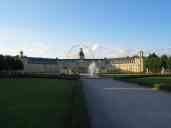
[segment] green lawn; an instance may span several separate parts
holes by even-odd
[[[157,85],[158,89],[169,91],[171,91],[171,76],[142,76],[144,77],[139,76],[135,77],[137,76],[122,76],[120,77],[114,77],[114,79],[117,79],[129,82],[138,83],[140,85],[141,85],[154,88],[155,87],[156,87]]]
[[[86,125],[86,119],[85,108],[79,80],[78,81],[74,80],[70,81],[65,80],[45,79],[0,79],[0,128],[80,128]]]
[[[143,78],[136,78],[133,80],[138,81],[143,81],[144,83],[151,84],[171,84],[171,77],[145,77]]]

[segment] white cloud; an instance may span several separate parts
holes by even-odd
[[[22,50],[26,56],[34,56],[47,57],[50,51],[50,48],[47,43],[37,42],[10,42],[10,43],[8,42],[4,43],[0,42],[0,53],[5,54],[15,55],[20,54],[18,53]]]
[[[96,44],[92,45],[92,51],[95,51],[99,46],[99,44]]]
[[[33,56],[48,57],[51,51],[49,44],[45,42],[39,41],[41,39],[37,39],[37,41],[32,35],[32,34],[29,35],[29,33],[26,29],[25,32],[26,32],[23,36],[23,30],[12,29],[5,28],[7,29],[1,29],[0,32],[0,54],[17,55],[18,55],[21,50],[23,51],[25,55],[29,56]],[[26,35],[27,31],[29,36],[27,36]]]
[[[63,45],[58,44],[58,46],[54,43],[50,45],[46,39],[44,43],[44,40],[42,36],[42,39],[37,39],[30,34],[29,36],[25,36],[27,35],[26,32],[23,36],[22,33],[25,31],[21,30],[17,31],[16,29],[1,29],[0,32],[0,54],[18,55],[21,50],[22,50],[26,56],[41,57],[54,57],[58,56],[59,57],[58,55],[63,53],[63,56],[65,56],[63,50],[67,50],[66,47],[62,46]],[[97,42],[93,43],[92,42],[90,43],[86,43],[86,47],[87,45],[90,49],[90,51],[86,50],[85,51],[88,57],[89,55],[90,59],[92,56],[96,58],[102,58],[106,57],[109,58],[116,57],[120,57],[131,56],[137,54],[137,50],[131,50],[120,48],[115,48],[114,46],[110,46],[108,47],[105,45],[101,45],[98,43]],[[79,49],[76,49],[78,50],[74,52],[75,54],[71,56],[78,55]],[[95,55],[92,55],[92,53],[87,53],[91,51]],[[83,46],[84,46],[84,44],[80,45]]]
[[[92,49],[95,57],[98,58],[106,58],[104,57],[111,58],[124,57],[128,56],[132,56],[137,55],[139,50],[137,49],[138,50],[133,49],[117,48],[113,47],[115,46],[106,47],[105,45],[105,47],[98,44],[98,45],[96,44],[94,45],[92,45]]]
[[[39,42],[32,42],[30,43],[24,43],[21,48],[21,50],[23,50],[26,55],[31,56],[37,56],[44,57],[48,56],[49,52],[50,52],[50,48],[47,43]]]
[[[113,49],[112,53],[112,57],[121,57],[132,56],[137,54],[137,50],[124,49],[120,48],[115,48],[117,49]]]
[[[70,54],[67,54],[66,58],[78,58],[78,54],[80,47],[82,47],[85,54],[86,58],[113,58],[124,57],[138,55],[138,51],[140,50],[136,49],[138,50],[132,49],[118,48],[112,47],[114,46],[106,47],[105,45],[105,47],[97,43],[93,44],[87,43],[88,44],[83,44],[77,45],[68,53]]]

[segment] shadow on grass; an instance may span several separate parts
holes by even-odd
[[[38,78],[30,79],[0,79],[0,127],[5,128],[87,128],[89,123],[88,122],[86,107],[84,100],[84,97],[82,92],[81,85],[79,80],[66,80],[46,79]]]
[[[81,82],[79,81],[80,82],[76,85],[74,85],[72,96],[73,97],[72,102],[72,128],[89,128],[89,124],[88,113],[85,99],[82,88]]]

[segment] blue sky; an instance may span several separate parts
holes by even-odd
[[[98,46],[102,46],[117,49],[113,54],[117,54],[118,50],[129,49],[158,49],[171,47],[171,0],[4,0],[0,1],[0,53],[7,54],[16,54],[22,49],[26,55],[31,56],[54,57],[63,57],[72,45],[83,43],[88,45],[91,47]]]

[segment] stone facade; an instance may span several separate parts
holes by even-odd
[[[40,58],[27,57],[23,57],[22,59],[24,66],[24,72],[37,73],[55,73],[59,72],[59,66],[56,59]]]
[[[97,68],[102,72],[116,71],[128,72],[139,73],[144,72],[143,51],[142,53],[142,50],[138,56],[137,56],[121,58],[114,58],[106,59],[108,58],[102,59],[86,59],[85,60],[83,51],[82,50],[80,54],[79,52],[80,58],[81,59],[61,59],[39,58],[27,57],[21,56],[22,60],[24,64],[24,72],[37,73],[69,73],[73,72],[86,73],[88,72],[88,68],[91,63],[95,63]]]

